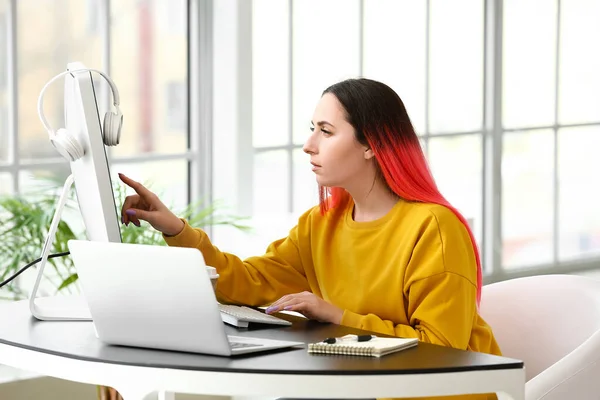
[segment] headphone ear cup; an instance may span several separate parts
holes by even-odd
[[[55,134],[51,134],[50,140],[52,144],[62,156],[66,159],[70,161],[75,161],[81,158],[84,154],[84,150],[76,138],[71,135],[70,132],[63,128],[60,128]]]
[[[103,132],[103,140],[105,145],[110,146],[115,146],[119,144],[122,124],[122,115],[112,112],[107,112],[104,117]]]

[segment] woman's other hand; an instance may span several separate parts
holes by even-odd
[[[340,324],[343,316],[343,310],[330,303],[329,303],[312,293],[306,291],[299,293],[287,295],[282,297],[265,310],[267,314],[282,310],[289,311],[296,311],[311,319],[317,320],[321,322],[328,322],[336,324]]]

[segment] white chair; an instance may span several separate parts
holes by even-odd
[[[526,371],[526,400],[556,400],[571,399],[575,400],[600,399],[600,281],[575,275],[540,275],[494,283],[483,287],[480,313],[491,326],[504,356],[524,360]]]

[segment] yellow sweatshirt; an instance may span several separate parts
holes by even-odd
[[[490,327],[478,314],[476,304],[476,263],[473,248],[466,228],[450,210],[443,206],[399,200],[389,213],[378,220],[367,222],[355,222],[352,217],[354,202],[350,199],[321,216],[318,206],[304,213],[286,238],[278,240],[269,245],[264,255],[241,260],[235,256],[218,250],[203,231],[190,227],[186,222],[183,231],[175,237],[164,237],[169,245],[199,248],[208,265],[215,267],[220,275],[217,287],[217,296],[220,301],[239,304],[262,305],[270,304],[286,294],[309,291],[344,310],[341,325],[403,337],[415,337],[422,341],[455,348],[499,355],[501,354]],[[448,399],[496,399],[495,395],[452,397]]]

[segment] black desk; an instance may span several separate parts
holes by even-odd
[[[305,349],[282,350],[256,355],[239,356],[232,358],[105,345],[96,339],[91,322],[57,322],[39,321],[31,316],[26,301],[0,304],[0,363],[50,376],[81,382],[115,387],[128,400],[135,398],[146,398],[151,393],[160,391],[237,396],[348,398],[426,396],[467,393],[504,392],[516,400],[524,399],[525,376],[523,362],[506,358],[458,350],[422,343],[416,347],[380,358],[324,355],[309,355]],[[268,338],[300,341],[306,343],[319,341],[326,337],[365,332],[349,328],[309,321],[292,316],[282,316],[294,322],[292,327],[240,330],[230,327],[228,333]]]

